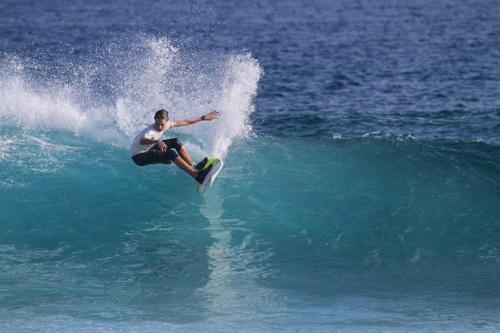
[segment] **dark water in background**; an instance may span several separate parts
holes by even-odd
[[[4,1],[0,2],[0,329],[8,332],[129,331],[299,331],[329,332],[334,331],[497,331],[499,327],[500,169],[500,3],[493,1],[383,1],[187,2],[122,2]],[[209,153],[225,156],[226,168],[207,197],[191,191],[193,182],[173,167],[136,168],[129,160],[128,145],[135,132],[150,121],[152,110],[169,107],[175,119],[194,116],[215,108],[224,112],[221,121],[175,130],[197,159]]]
[[[2,51],[8,54],[34,54],[53,66],[56,57],[60,61],[90,62],[97,49],[113,40],[126,43],[138,33],[173,38],[180,47],[223,52],[250,51],[265,70],[256,104],[261,112],[255,112],[255,131],[277,135],[328,137],[335,135],[352,136],[374,131],[463,140],[480,140],[499,142],[499,51],[500,28],[498,3],[491,1],[477,3],[470,1],[419,1],[415,2],[385,1],[366,2],[360,1],[281,1],[273,3],[255,1],[242,3],[196,1],[187,3],[153,2],[124,2],[104,4],[97,2],[32,2],[2,2]]]

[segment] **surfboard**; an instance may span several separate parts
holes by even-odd
[[[201,193],[203,193],[207,191],[211,186],[220,172],[224,164],[222,160],[221,159],[216,157],[211,157],[207,162],[203,169],[207,169],[210,165],[214,165],[212,167],[206,176],[202,184],[197,183],[197,191]]]

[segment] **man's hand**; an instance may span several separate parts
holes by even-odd
[[[161,151],[166,151],[168,148],[167,144],[164,142],[160,140],[158,141],[158,145]]]
[[[210,120],[218,119],[220,115],[220,112],[216,111],[213,111],[203,117],[205,117],[205,120],[212,121]]]

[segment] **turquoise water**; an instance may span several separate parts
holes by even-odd
[[[414,331],[470,329],[496,329],[498,280],[498,164],[500,149],[481,143],[422,142],[389,136],[342,140],[282,139],[267,137],[251,138],[235,144],[226,158],[226,169],[205,197],[194,191],[195,183],[173,167],[155,166],[139,169],[129,161],[128,149],[97,143],[92,145],[72,135],[48,135],[35,139],[27,133],[17,139],[16,148],[2,163],[2,192],[1,279],[3,307],[0,317],[7,330],[17,328],[51,331],[80,331],[96,330],[113,331],[225,330],[282,331],[309,329],[327,332],[333,327],[349,331],[367,330]]]

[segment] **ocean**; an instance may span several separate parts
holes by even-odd
[[[23,1],[3,0],[0,9],[0,332],[499,332],[500,319],[500,4],[495,0],[337,1],[316,0],[250,1]],[[131,161],[129,148],[134,135],[151,122],[155,111],[165,107],[173,120],[199,116],[214,110],[221,111],[221,119],[169,130],[166,137],[179,137],[196,161],[206,156],[222,156],[226,165],[207,194],[196,193],[195,182],[173,164],[138,167]]]

